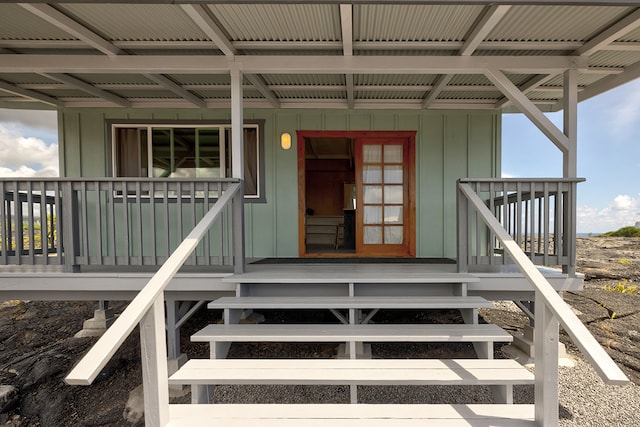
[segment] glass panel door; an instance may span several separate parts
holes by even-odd
[[[359,230],[357,242],[357,252],[367,255],[388,256],[401,256],[410,253],[407,242],[408,184],[408,142],[402,139],[398,140],[390,139],[381,140],[368,139],[357,141],[357,184],[358,188],[357,225]]]

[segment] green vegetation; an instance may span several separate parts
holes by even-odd
[[[640,237],[640,228],[632,226],[625,227],[618,229],[620,230],[604,233],[597,237]]]
[[[638,287],[635,285],[631,285],[628,280],[624,280],[615,286],[611,285],[604,285],[603,290],[610,292],[617,292],[623,294],[627,294],[632,295],[638,293]]]

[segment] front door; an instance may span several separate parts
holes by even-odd
[[[361,138],[356,140],[356,228],[360,232],[356,234],[356,253],[367,256],[410,256],[413,237],[411,223],[412,202],[410,195],[410,163],[412,159],[409,138]]]
[[[298,143],[299,201],[298,209],[299,251],[301,257],[414,257],[416,244],[415,227],[415,131],[297,131]]]

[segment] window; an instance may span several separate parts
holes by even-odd
[[[176,125],[172,124],[113,124],[112,125],[113,155],[113,176],[124,177],[215,178],[231,177],[231,129],[229,124]],[[245,182],[244,187],[245,197],[251,199],[260,199],[264,197],[261,186],[262,160],[259,124],[245,124],[243,137],[245,162],[244,167]]]

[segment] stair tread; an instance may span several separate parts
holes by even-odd
[[[513,340],[513,336],[496,325],[490,324],[210,324],[190,337],[192,341],[201,342],[212,342],[233,341],[237,342],[264,341],[333,342],[340,341],[377,342],[463,342],[493,341],[508,342]]]
[[[296,284],[311,283],[414,283],[418,284],[437,283],[449,283],[453,284],[479,282],[478,278],[471,274],[450,272],[426,271],[424,265],[418,264],[384,264],[382,268],[372,268],[372,264],[292,264],[286,266],[286,270],[281,265],[273,265],[247,266],[247,272],[229,276],[223,279],[224,282],[241,283],[292,283]]]
[[[386,385],[396,384],[411,385],[442,384],[473,385],[532,384],[534,380],[533,374],[512,359],[458,359],[450,360],[428,359],[352,359],[348,360],[334,359],[191,359],[168,379],[173,384],[337,384]]]
[[[358,296],[354,297],[344,296],[300,296],[298,297],[221,297],[209,303],[207,308],[214,309],[223,309],[227,308],[236,309],[260,308],[267,309],[347,309],[351,308],[360,309],[438,309],[475,308],[490,308],[494,305],[482,297],[472,296],[430,296],[426,297],[406,296]]]
[[[424,426],[426,422],[437,420],[438,426],[449,427],[458,426],[509,427],[534,426],[534,405],[506,404],[471,404],[467,405],[423,404],[410,405],[404,404],[237,404],[204,404],[198,405],[174,404],[169,407],[170,427],[212,425],[217,421],[223,422],[225,426],[236,427],[263,425],[288,427],[293,426],[326,426],[329,422],[342,426],[386,427],[390,425],[402,427]]]

